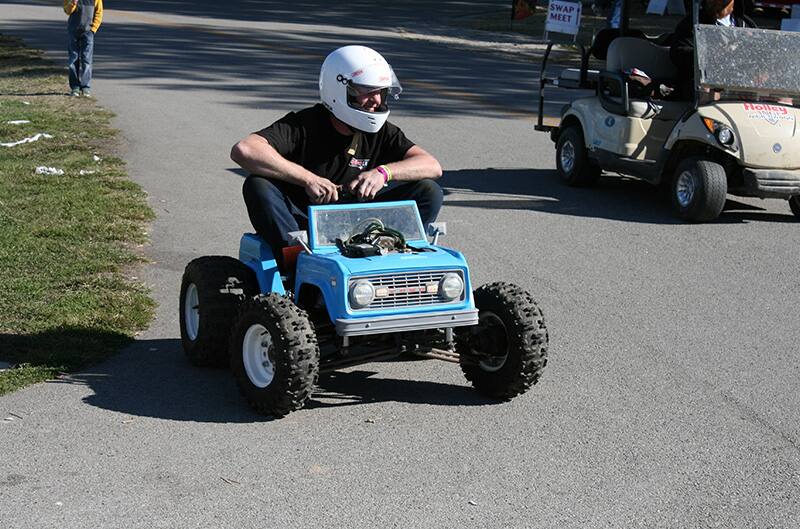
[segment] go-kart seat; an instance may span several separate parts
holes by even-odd
[[[604,108],[610,112],[627,116],[645,119],[676,120],[684,113],[690,103],[677,101],[666,101],[658,99],[629,97],[629,85],[622,71],[636,68],[646,73],[656,85],[663,84],[674,87],[677,76],[677,69],[670,59],[668,47],[657,45],[649,41],[630,37],[618,37],[611,42],[608,49],[606,68],[600,75],[600,98]]]

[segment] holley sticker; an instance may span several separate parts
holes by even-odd
[[[748,117],[751,119],[758,119],[763,120],[772,125],[776,125],[780,121],[792,121],[793,117],[788,108],[783,106],[767,104],[768,103],[744,103],[744,110],[748,112]]]

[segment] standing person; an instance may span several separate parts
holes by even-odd
[[[287,115],[269,126],[244,138],[233,147],[230,158],[251,174],[244,181],[243,194],[251,222],[258,233],[271,247],[280,266],[282,259],[282,249],[290,244],[288,233],[307,228],[307,208],[309,204],[324,204],[354,200],[367,201],[415,200],[425,226],[436,219],[443,200],[443,191],[433,180],[441,176],[441,166],[433,156],[409,140],[399,128],[387,120],[389,115],[388,98],[398,96],[402,89],[391,67],[378,52],[363,46],[346,46],[331,52],[322,64],[319,82],[321,103]]]
[[[608,28],[619,29],[621,24],[622,8],[622,0],[612,0],[611,3],[609,12],[606,19]]]
[[[64,12],[69,15],[68,24],[68,61],[70,92],[72,96],[82,96],[91,97],[92,62],[93,58],[94,36],[101,24],[103,15],[103,0],[64,0]]]

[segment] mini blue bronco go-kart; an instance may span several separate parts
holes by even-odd
[[[180,296],[180,321],[183,349],[191,362],[198,365],[230,364],[241,392],[257,412],[278,417],[302,407],[313,390],[320,372],[408,353],[459,363],[465,376],[481,394],[505,401],[525,392],[536,383],[547,361],[548,334],[541,310],[529,293],[514,285],[500,282],[485,285],[472,292],[468,266],[461,253],[436,244],[446,229],[444,222],[429,225],[429,243],[414,201],[393,202],[325,205],[309,207],[309,231],[291,234],[297,245],[284,250],[284,270],[280,271],[269,247],[254,233],[242,236],[238,260],[225,256],[206,256],[191,261],[184,271]]]

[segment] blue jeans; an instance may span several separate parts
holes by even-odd
[[[611,6],[607,18],[607,28],[619,28],[621,24],[622,0],[612,0]]]
[[[243,185],[243,194],[251,222],[259,236],[269,244],[278,263],[282,262],[282,248],[290,245],[288,233],[308,229],[307,202],[298,204],[299,200],[290,198],[288,191],[297,191],[296,186],[258,176],[248,176]],[[432,180],[425,180],[397,183],[380,191],[373,201],[415,200],[424,226],[435,221],[443,202],[443,192],[440,186]],[[296,198],[298,193],[293,193]]]
[[[84,89],[89,89],[91,85],[94,36],[93,31],[87,30],[79,33],[70,31],[68,37],[68,58],[69,84],[71,90]]]

